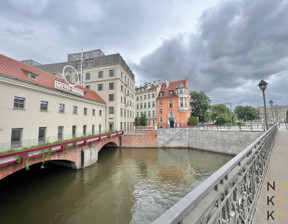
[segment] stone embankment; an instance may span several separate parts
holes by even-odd
[[[192,148],[222,153],[234,155],[238,154],[242,150],[246,147],[256,139],[264,132],[260,131],[245,131],[229,130],[225,131],[213,130],[184,129],[157,129],[158,135],[157,139],[158,143],[158,147],[169,148]]]

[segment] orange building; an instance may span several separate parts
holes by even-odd
[[[189,90],[188,79],[186,76],[184,80],[169,82],[168,80],[162,84],[157,100],[157,106],[158,128],[164,128],[187,127],[187,123],[190,116],[190,97]]]

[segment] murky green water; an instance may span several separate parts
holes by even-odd
[[[98,223],[105,224],[138,223],[136,224],[150,223],[154,220],[225,163],[233,157],[229,156],[185,149],[104,149],[100,151],[98,163],[83,170],[75,170],[51,164],[47,165],[46,169],[42,169],[37,165],[30,167],[30,171],[21,171],[0,181],[0,224],[33,223],[38,224],[51,223],[55,224],[70,223],[93,224]]]

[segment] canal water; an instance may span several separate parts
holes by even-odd
[[[233,157],[224,155],[188,149],[113,149],[103,148],[99,154],[99,159],[96,164],[81,170],[76,170],[51,164],[47,164],[45,169],[40,169],[41,164],[32,166],[29,171],[20,171],[0,181],[0,224],[6,224],[56,224],[68,223],[75,224],[101,224],[125,224],[129,223],[138,224],[150,223],[158,217],[215,171]]]

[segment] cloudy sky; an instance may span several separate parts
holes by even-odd
[[[0,53],[17,60],[32,59],[44,64],[66,61],[68,53],[72,53],[100,48],[106,54],[120,53],[136,75],[136,84],[157,80],[178,80],[188,76],[191,90],[203,91],[212,99],[212,103],[232,103],[232,106],[243,105],[262,106],[262,95],[257,85],[262,78],[269,83],[266,93],[268,102],[271,98],[277,105],[288,105],[288,0],[161,0],[157,1],[151,0],[140,1],[128,0],[22,0],[0,0]]]

